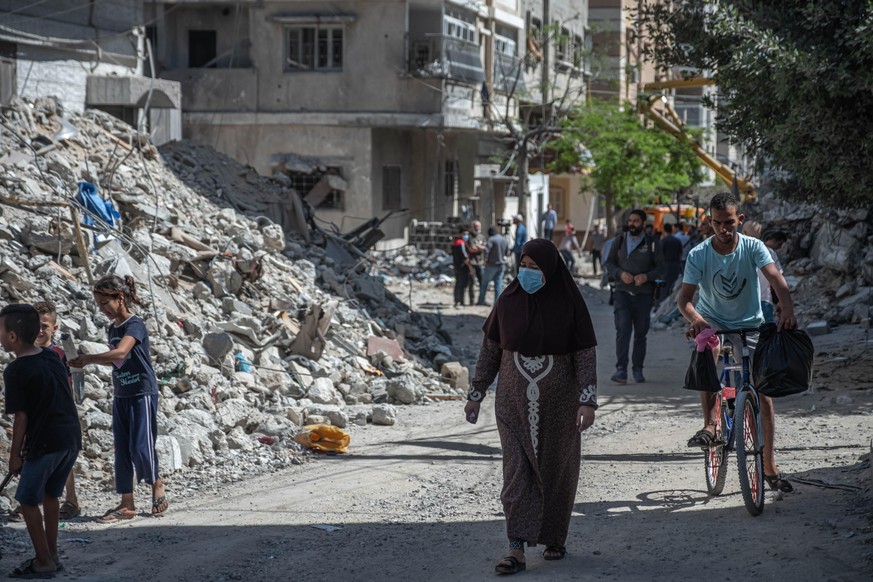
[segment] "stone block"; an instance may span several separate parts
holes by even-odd
[[[449,362],[444,364],[441,369],[441,375],[444,380],[448,382],[451,387],[463,390],[467,390],[470,386],[469,379],[469,370],[458,362]]]
[[[184,467],[181,449],[179,443],[175,437],[166,435],[157,436],[156,451],[159,461],[159,467],[162,474],[168,474],[176,472]]]
[[[806,332],[811,336],[827,335],[830,331],[828,321],[823,321],[818,321],[812,322],[806,326]]]
[[[378,404],[373,407],[372,414],[372,420],[373,424],[387,426],[394,425],[396,421],[396,409],[393,405],[387,404]]]

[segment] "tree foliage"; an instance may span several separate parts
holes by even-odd
[[[717,129],[740,144],[759,162],[759,168],[769,167],[776,192],[786,199],[843,208],[865,206],[873,202],[873,174],[868,165],[873,156],[873,28],[873,3],[868,0],[849,0],[837,2],[811,2],[807,0],[667,0],[656,2],[648,1],[638,15],[646,56],[664,70],[677,66],[692,68],[689,76],[712,75],[717,83]]]
[[[616,208],[649,203],[655,196],[666,194],[672,196],[677,191],[700,183],[703,178],[702,166],[687,143],[678,141],[659,129],[644,127],[632,106],[594,100],[587,102],[576,109],[566,121],[560,136],[549,144],[556,154],[552,166],[555,171],[576,171],[587,169],[590,186],[605,197],[608,223],[612,224],[612,214]]]

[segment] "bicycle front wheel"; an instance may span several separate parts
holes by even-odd
[[[760,426],[760,414],[755,400],[748,391],[744,390],[738,392],[735,404],[735,414],[733,424],[735,436],[735,447],[738,465],[740,486],[747,511],[755,517],[763,512],[764,497],[763,451]]]
[[[719,406],[715,431],[715,438],[708,447],[704,449],[707,490],[709,495],[716,496],[722,493],[725,484],[727,471],[727,430],[725,416],[726,403],[719,395]]]

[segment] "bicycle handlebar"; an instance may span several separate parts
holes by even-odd
[[[715,330],[715,334],[722,335],[731,335],[729,334],[743,335],[760,332],[760,328],[740,328],[738,329]]]

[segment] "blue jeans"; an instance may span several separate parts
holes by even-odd
[[[566,264],[567,268],[571,274],[575,276],[574,273],[574,269],[575,261],[572,252],[567,250],[559,250],[560,254],[564,260]]]
[[[486,265],[483,274],[478,297],[478,304],[484,305],[486,293],[489,285],[493,280],[495,295],[494,304],[496,304],[498,298],[502,291],[503,279],[505,268],[503,263],[498,265]]]
[[[628,292],[616,290],[614,294],[614,314],[616,333],[616,368],[626,371],[629,359],[631,333],[633,332],[634,340],[632,360],[633,369],[643,369],[646,352],[646,336],[649,329],[651,311],[653,303],[653,295],[644,293],[632,295]]]

